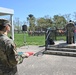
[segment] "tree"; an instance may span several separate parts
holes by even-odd
[[[75,21],[76,21],[76,13],[75,11],[73,16]]]
[[[53,22],[55,25],[54,26],[58,28],[64,28],[66,23],[66,19],[62,16],[56,15],[54,15]]]
[[[46,16],[44,17],[38,18],[37,21],[37,25],[40,29],[41,30],[42,30],[46,28],[51,27],[52,23],[52,21],[50,17]]]
[[[27,18],[27,20],[29,23],[29,30],[34,31],[35,29],[35,17],[31,14],[29,14]]]
[[[67,21],[70,22],[68,21],[72,18],[70,18],[71,14],[65,14],[64,16]]]
[[[14,26],[14,30],[18,31],[19,34],[21,30],[21,28],[22,22],[19,20],[20,19],[16,17],[14,21],[13,22]]]

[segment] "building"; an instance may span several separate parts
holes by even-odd
[[[3,16],[10,15],[10,19],[12,27],[11,29],[12,29],[11,33],[12,31],[12,37],[14,41],[14,30],[13,19],[14,11],[15,10],[11,9],[0,7],[0,16]]]

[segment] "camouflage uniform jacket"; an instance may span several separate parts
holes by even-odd
[[[18,75],[16,74],[17,72],[17,63],[15,51],[15,45],[12,39],[11,39],[7,36],[3,34],[0,34],[0,75]]]

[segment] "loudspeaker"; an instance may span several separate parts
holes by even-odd
[[[22,27],[22,31],[27,31],[27,25],[23,25]]]

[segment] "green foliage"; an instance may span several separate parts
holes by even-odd
[[[47,18],[49,17],[45,18],[43,17],[38,19],[37,20],[37,27],[38,25],[40,29],[41,27],[41,31],[43,28],[47,28],[52,26],[52,22],[51,18]]]
[[[35,20],[36,20],[34,16],[31,14],[29,14],[27,18],[27,20],[29,23],[29,30],[34,31],[35,29]]]
[[[55,15],[54,14],[53,23],[55,23],[55,26],[58,28],[64,28],[66,24],[66,20],[63,16]]]

